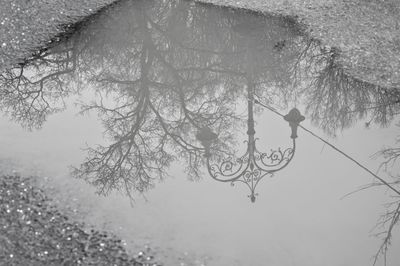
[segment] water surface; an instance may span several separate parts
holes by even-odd
[[[378,186],[341,199],[346,194],[374,181],[372,176],[342,155],[302,129],[298,129],[298,138],[291,138],[291,127],[279,114],[285,115],[293,108],[297,108],[306,118],[301,124],[327,140],[375,172],[383,159],[370,157],[384,147],[395,147],[399,93],[349,77],[336,63],[339,53],[336,49],[324,47],[303,35],[300,29],[288,19],[204,6],[185,1],[124,1],[81,25],[69,39],[53,45],[20,66],[3,73],[1,79],[0,106],[5,115],[0,119],[2,171],[15,169],[23,173],[37,173],[60,204],[77,210],[77,218],[113,231],[128,242],[133,251],[147,243],[158,251],[157,256],[169,265],[370,265],[382,241],[372,235],[381,229],[372,230],[378,218],[397,205],[385,206],[395,194],[384,186]],[[229,183],[212,180],[210,174],[221,178],[210,165],[223,165],[219,170],[229,175],[251,160],[246,154],[254,137],[257,149],[254,161],[273,165],[271,169],[281,169],[272,175],[267,170],[265,177],[253,172],[253,180],[246,175],[232,187]],[[396,251],[400,243],[394,231],[394,238],[388,254],[388,265],[396,265],[400,258]],[[208,150],[199,139],[209,131],[215,134]],[[391,182],[390,175],[382,170],[379,175]],[[246,181],[258,182],[257,187],[245,185]]]

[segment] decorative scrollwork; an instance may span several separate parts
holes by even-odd
[[[236,158],[229,157],[225,159],[219,164],[214,164],[210,165],[209,162],[207,163],[208,167],[209,175],[210,173],[211,177],[219,181],[226,182],[234,181],[236,179],[246,170],[249,161],[248,158],[248,153],[245,154],[245,155],[239,158],[234,159]]]
[[[252,143],[248,141],[248,148],[245,154],[238,158],[229,157],[223,160],[218,164],[210,164],[209,157],[207,159],[208,171],[211,177],[216,180],[222,182],[229,182],[233,186],[237,181],[246,184],[249,188],[251,192],[249,196],[253,202],[256,196],[255,189],[261,179],[268,175],[272,177],[275,172],[287,166],[293,157],[295,152],[295,142],[293,138],[293,146],[284,150],[280,149],[272,150],[268,153],[263,153],[258,151],[255,146],[255,141]]]
[[[282,150],[283,149],[272,150],[268,153],[259,151],[256,147],[256,141],[253,115],[254,93],[253,88],[248,85],[248,117],[247,130],[248,140],[244,141],[247,145],[247,150],[244,155],[236,159],[229,157],[218,164],[210,164],[211,153],[210,152],[210,145],[205,145],[206,151],[205,157],[207,158],[207,168],[210,175],[213,179],[222,182],[230,182],[232,186],[236,182],[241,182],[247,185],[252,193],[249,196],[252,202],[255,202],[256,196],[255,189],[260,180],[264,177],[268,175],[272,177],[275,172],[280,170],[287,166],[293,158],[294,156],[296,146],[294,141],[297,137],[297,128],[300,122],[304,120],[304,118],[296,108],[293,108],[288,115],[284,116],[284,119],[289,122],[292,132],[291,137],[292,141],[292,147]],[[208,141],[208,139],[200,139],[200,141],[204,142]]]
[[[255,156],[255,164],[260,168],[265,170],[266,171],[276,171],[276,169],[280,169],[286,165],[293,158],[295,150],[293,146],[284,150],[280,149],[280,148],[276,150],[272,150],[268,153],[262,153],[257,150]]]

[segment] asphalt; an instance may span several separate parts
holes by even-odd
[[[369,83],[388,88],[400,88],[400,0],[276,0],[272,1],[268,0],[196,0],[200,2],[235,8],[240,8],[261,13],[267,13],[294,18],[305,30],[310,37],[321,41],[323,45],[336,48],[341,52],[337,62],[347,73],[353,77]]]
[[[310,37],[321,41],[325,46],[338,48],[341,53],[338,58],[338,62],[348,74],[363,81],[380,86],[390,88],[400,88],[400,15],[400,1],[392,0],[277,0],[196,0],[199,2],[244,9],[259,12],[291,17],[304,27],[305,31]],[[0,9],[0,71],[21,62],[65,30],[67,26],[75,23],[95,13],[118,0],[3,0]]]
[[[0,71],[19,63],[36,52],[40,48],[45,46],[58,35],[65,32],[66,28],[95,13],[116,1],[114,0],[2,0],[0,7]]]

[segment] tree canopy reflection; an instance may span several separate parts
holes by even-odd
[[[218,142],[215,147],[217,159],[232,154],[235,140],[233,133],[245,125],[245,117],[238,111],[240,104],[246,101],[246,87],[253,86],[258,99],[277,108],[285,108],[289,105],[304,104],[308,116],[314,123],[330,134],[348,127],[361,118],[384,125],[388,124],[398,111],[399,91],[379,87],[348,76],[337,62],[338,50],[323,47],[316,41],[303,36],[298,28],[285,18],[259,16],[225,9],[210,9],[205,6],[182,1],[166,0],[162,1],[126,1],[100,14],[91,21],[83,23],[69,40],[42,50],[22,64],[0,75],[0,108],[21,124],[30,128],[40,127],[48,115],[63,109],[65,97],[89,89],[96,91],[100,101],[82,103],[82,112],[97,111],[104,127],[109,144],[87,148],[87,159],[73,171],[75,175],[97,186],[102,194],[114,189],[123,190],[129,195],[135,191],[143,192],[165,177],[168,166],[179,157],[185,158],[186,171],[192,179],[200,178],[204,151],[195,136],[199,129],[208,127],[218,134]]]

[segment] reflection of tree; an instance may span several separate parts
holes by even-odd
[[[228,13],[220,13],[206,12],[206,8],[194,8],[186,2],[170,1],[163,4],[159,2],[149,9],[144,2],[134,3],[134,8],[121,10],[130,14],[119,16],[130,19],[116,24],[101,26],[110,30],[102,31],[93,38],[81,56],[84,76],[100,94],[115,95],[115,106],[110,107],[101,102],[84,105],[84,111],[96,110],[100,115],[112,144],[88,149],[88,157],[82,165],[74,171],[75,175],[97,185],[104,194],[113,188],[124,189],[129,195],[133,190],[142,192],[153,185],[154,180],[165,177],[165,168],[179,156],[186,160],[186,172],[193,178],[198,178],[204,150],[197,142],[195,135],[201,128],[208,127],[219,133],[219,142],[214,148],[221,153],[229,153],[234,129],[241,120],[236,111],[237,98],[249,81],[258,82],[260,88],[265,88],[265,82],[282,84],[282,75],[290,73],[272,68],[265,60],[285,63],[280,56],[271,54],[266,45],[270,40],[265,33],[259,34],[266,22],[258,18],[251,24],[243,24],[245,20],[241,16],[235,17]],[[258,26],[250,35],[246,35],[246,29],[249,25]],[[117,28],[117,36],[110,40],[105,37]]]
[[[76,56],[72,45],[71,47],[62,45],[56,48],[40,52],[33,59],[29,59],[24,63],[3,72],[0,76],[0,109],[9,114],[16,121],[29,128],[36,127],[40,127],[49,114],[59,111],[64,107],[62,99],[72,92],[65,89],[65,85],[62,80],[65,76],[73,73],[76,68]]]
[[[309,114],[314,122],[330,133],[349,126],[359,119],[370,116],[377,122],[386,125],[397,111],[398,92],[377,87],[346,75],[337,62],[338,51],[321,47],[318,42],[299,36],[295,28],[287,26],[285,19],[256,16],[219,9],[212,9],[182,1],[169,0],[161,2],[144,1],[124,2],[101,15],[74,34],[69,41],[41,52],[33,59],[1,75],[0,104],[2,109],[9,112],[14,119],[28,126],[40,126],[48,115],[63,108],[63,99],[81,87],[91,87],[103,98],[108,100],[84,104],[83,111],[98,111],[110,143],[106,145],[88,148],[88,158],[74,173],[98,186],[102,192],[123,188],[129,193],[134,190],[142,191],[166,175],[166,167],[178,157],[185,157],[187,164],[187,171],[193,179],[198,177],[202,151],[195,137],[196,131],[208,126],[218,133],[220,142],[215,148],[230,153],[232,134],[242,121],[237,111],[238,101],[248,83],[254,86],[257,97],[272,104],[281,106],[298,99],[304,99]],[[110,104],[108,98],[114,98]]]
[[[390,201],[384,204],[385,211],[379,218],[373,230],[374,232],[374,236],[378,238],[382,241],[377,251],[373,257],[373,265],[376,265],[381,257],[383,257],[383,265],[387,266],[387,257],[390,247],[392,243],[393,235],[395,231],[395,228],[399,226],[400,216],[400,197],[397,195],[392,197]],[[397,174],[396,176],[392,176],[393,181],[388,183],[394,187],[400,185],[400,178]],[[375,183],[375,182],[366,185],[358,190],[363,190],[368,189],[373,187],[382,186],[382,183]]]
[[[374,265],[376,264],[381,256],[383,257],[384,265],[386,265],[387,255],[392,239],[395,227],[399,225],[400,219],[400,197],[399,196],[391,198],[391,201],[385,204],[385,213],[381,215],[376,225],[376,231],[378,231],[375,235],[383,240],[377,252],[374,257]],[[396,170],[399,167],[398,160],[400,157],[400,147],[386,147],[375,155],[383,158],[383,162],[381,164],[381,169],[385,170],[392,178],[390,185],[400,187],[400,176]],[[373,183],[366,186],[365,188],[379,186],[380,184]],[[400,143],[400,139],[396,140],[396,145]]]
[[[302,47],[298,58],[293,64],[291,69],[293,80],[306,106],[306,110],[311,121],[328,133],[334,135],[337,130],[341,130],[351,126],[360,119],[367,118],[366,128],[373,122],[386,127],[400,111],[400,90],[383,88],[357,79],[346,74],[337,61],[339,53],[336,49],[329,49],[322,47],[316,41],[310,40]],[[383,240],[374,257],[374,266],[382,255],[385,266],[387,253],[393,236],[393,229],[399,224],[400,216],[400,201],[396,196],[391,202],[385,204],[385,212],[379,219],[376,225],[376,236]],[[400,155],[400,149],[391,147],[383,149],[379,154],[385,159],[382,165],[385,169],[392,168]],[[400,177],[395,175],[392,182],[387,182],[394,187],[400,187]],[[382,183],[371,183],[360,189],[364,189],[382,185]]]
[[[263,91],[270,85],[281,86],[291,77],[285,68],[291,58],[272,53],[276,37],[288,38],[290,31],[279,32],[284,28],[277,21],[267,28],[268,19],[253,17],[249,23],[248,16],[233,14],[229,11],[209,10],[205,7],[196,7],[184,1],[169,1],[154,3],[143,1],[133,3],[127,2],[115,7],[116,16],[110,16],[107,12],[94,23],[79,31],[67,43],[44,50],[21,66],[2,75],[3,109],[10,110],[10,115],[17,121],[30,126],[40,126],[48,115],[63,108],[63,98],[77,90],[71,90],[71,82],[94,88],[102,96],[114,96],[114,106],[109,106],[102,102],[88,103],[82,108],[86,111],[94,110],[99,112],[111,144],[89,148],[87,160],[74,173],[98,186],[103,193],[115,188],[124,188],[129,193],[133,190],[143,191],[157,179],[165,177],[165,168],[179,156],[186,158],[189,176],[198,178],[202,152],[195,137],[198,130],[204,127],[210,127],[219,134],[219,143],[214,147],[222,153],[229,153],[229,144],[233,142],[232,134],[241,121],[236,111],[237,98],[250,80]],[[123,18],[115,22],[114,17]]]
[[[386,260],[387,262],[387,254],[392,240],[394,229],[398,225],[400,218],[400,199],[396,198],[398,199],[386,204],[386,211],[380,218],[376,226],[376,230],[381,230],[374,235],[381,238],[382,242],[377,252],[374,257],[374,264],[375,266],[381,256],[383,256],[384,265],[387,265]]]
[[[400,90],[383,88],[357,79],[346,74],[343,68],[337,63],[338,53],[336,49],[321,48],[317,43],[310,40],[304,49],[296,63],[299,65],[302,60],[301,57],[304,57],[302,67],[294,68],[292,71],[295,75],[304,72],[302,77],[306,76],[311,77],[304,87],[303,85],[302,93],[306,103],[306,108],[311,120],[327,132],[333,134],[338,130],[350,127],[358,120],[369,116],[369,120],[366,124],[367,127],[373,121],[385,127],[400,110]]]
[[[337,62],[338,52],[334,49],[322,48],[310,40],[296,62],[297,66],[292,69],[293,76],[311,77],[302,88],[302,96],[305,100],[307,113],[313,122],[329,134],[333,134],[337,131],[351,126],[360,119],[369,117],[366,126],[374,122],[386,127],[400,111],[400,90],[383,88],[357,79],[346,74]],[[400,199],[396,197],[385,205],[385,212],[378,221],[376,227],[376,236],[383,240],[374,257],[374,266],[382,255],[385,266],[387,253],[393,236],[393,229],[399,224],[400,214]],[[385,160],[382,165],[387,169],[388,165],[393,167],[400,155],[399,149],[391,147],[383,150],[379,153]],[[400,187],[400,181],[399,176],[393,176],[393,181],[388,184],[394,187]],[[367,184],[363,189],[382,185],[382,183]]]

